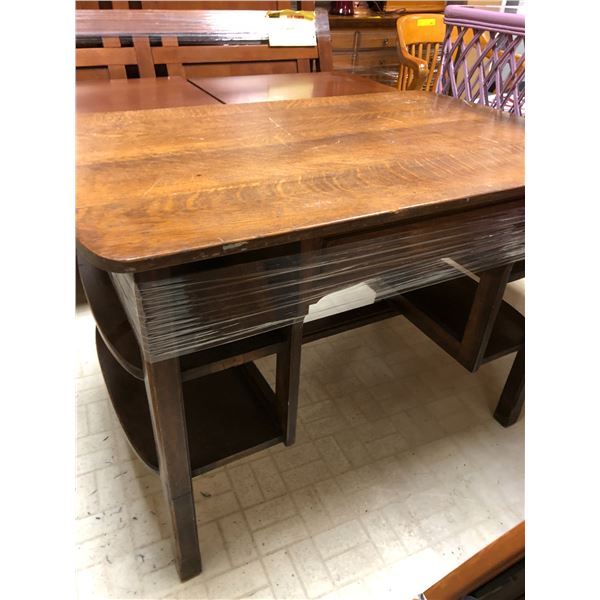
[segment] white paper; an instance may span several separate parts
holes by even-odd
[[[269,29],[269,45],[281,47],[304,46],[316,46],[316,28],[314,19],[300,18],[296,18],[282,15],[277,18],[267,16]]]

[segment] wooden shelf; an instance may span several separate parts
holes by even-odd
[[[135,378],[143,381],[142,357],[138,342],[108,273],[99,269],[80,259],[78,264],[80,276],[97,326],[105,344],[122,368]],[[234,342],[192,353],[181,358],[182,377],[184,381],[248,362],[276,353],[281,350],[285,341],[284,331],[274,330]]]
[[[277,421],[275,410],[275,395],[256,367],[250,363],[182,383],[183,389],[192,472],[194,476],[238,458],[283,441],[282,433]],[[147,466],[157,472],[158,464],[150,415],[144,384],[124,370],[111,353],[97,329],[96,341],[100,364],[114,409],[133,449]]]
[[[402,295],[400,301],[406,317],[422,328],[423,322],[427,319],[445,332],[458,345],[462,338],[478,284],[468,276],[456,279],[413,291]],[[525,317],[503,300],[482,362],[486,362],[516,351],[525,343]],[[454,356],[454,352],[435,334],[432,328],[425,332]]]

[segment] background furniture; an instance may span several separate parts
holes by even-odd
[[[398,36],[400,68],[399,66],[398,86],[399,90],[415,90],[434,91],[439,71],[440,49],[444,39],[445,29],[443,14],[419,13],[419,14],[403,15],[398,18],[396,24]]]
[[[264,11],[163,11],[129,10],[125,11],[87,10],[76,11],[76,31],[77,39],[76,62],[78,80],[134,77],[232,75],[240,74],[324,71],[331,69],[331,53],[327,14],[320,8],[316,13],[317,47],[269,47],[268,32]]]
[[[394,13],[380,14],[373,12],[367,16],[329,16],[333,51],[333,69],[362,75],[391,86],[396,86],[398,82],[399,59],[398,42],[396,27],[396,20],[401,14],[431,12],[441,14],[446,2],[401,2]]]

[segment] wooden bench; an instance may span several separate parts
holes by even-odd
[[[270,47],[268,43],[268,26],[263,11],[227,10],[76,10],[76,64],[78,80],[170,76],[199,77],[207,76],[328,71],[332,69],[332,61],[328,17],[323,9],[316,10],[317,47]]]

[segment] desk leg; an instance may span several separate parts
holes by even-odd
[[[300,366],[303,323],[288,326],[286,348],[277,354],[276,365],[276,393],[280,425],[285,435],[284,442],[286,446],[292,445],[295,441],[298,403]]]
[[[176,567],[182,582],[200,573],[202,569],[192,489],[190,461],[179,359],[175,358],[154,363],[144,362],[145,381],[158,457],[160,475],[174,537],[174,551]]]
[[[523,346],[518,352],[515,358],[510,372],[493,416],[499,423],[505,427],[512,425],[518,420],[524,403],[525,389],[525,347]]]

